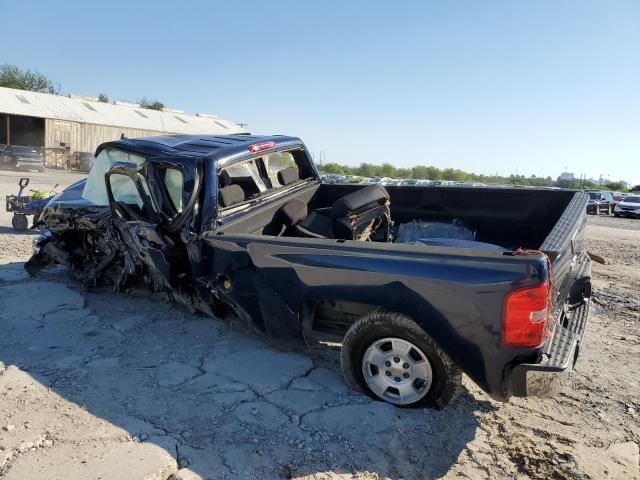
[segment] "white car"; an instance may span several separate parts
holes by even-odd
[[[429,186],[431,182],[429,180],[413,179],[403,179],[399,184],[399,185],[404,186]]]
[[[624,198],[615,206],[614,211],[614,216],[619,217],[621,216],[628,217],[640,218],[640,195],[629,195]]]
[[[374,177],[367,180],[363,184],[379,184],[384,186],[387,185],[391,184],[392,181],[393,183],[393,179],[386,177]]]

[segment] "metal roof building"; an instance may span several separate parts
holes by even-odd
[[[145,109],[136,104],[118,102],[114,104],[98,102],[96,98],[84,97],[67,97],[0,87],[0,143],[44,147],[46,152],[65,151],[69,156],[76,152],[94,152],[98,145],[104,142],[119,139],[123,135],[128,138],[173,134],[229,134],[246,132],[234,122],[205,114],[188,115],[178,110],[165,109],[161,111]]]

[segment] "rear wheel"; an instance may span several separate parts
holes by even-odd
[[[373,397],[399,406],[428,405],[441,408],[451,401],[458,393],[461,386],[462,372],[453,362],[413,320],[401,314],[381,311],[375,311],[363,317],[354,323],[344,337],[341,354],[342,371],[347,383],[354,388],[361,390]]]
[[[12,226],[14,229],[22,231],[22,230],[26,230],[28,227],[28,220],[27,216],[23,214],[18,214],[16,212],[12,218]]]

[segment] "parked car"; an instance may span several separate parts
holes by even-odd
[[[44,156],[42,147],[14,145],[7,145],[2,153],[2,160],[9,168],[13,168],[21,170],[36,170],[43,173],[45,170]]]
[[[628,195],[614,207],[614,215],[617,217],[623,216],[624,217],[640,218],[640,195]]]
[[[400,182],[399,185],[404,186],[428,186],[430,185],[430,181],[428,180],[414,179],[405,179]]]
[[[587,213],[592,213],[596,215],[600,215],[602,213],[611,214],[613,210],[613,196],[611,192],[603,191],[595,191],[591,190],[586,192],[590,196],[586,209]]]
[[[612,206],[615,210],[615,206],[623,200],[627,195],[628,194],[617,193],[619,192],[615,192],[612,194],[613,196]]]
[[[321,178],[323,182],[332,184],[339,183],[343,183],[347,182],[347,178],[345,175],[335,174],[327,174],[322,176],[321,177]]]
[[[582,339],[589,312],[591,263],[584,246],[586,193],[542,190],[428,188],[322,183],[305,146],[299,138],[283,136],[181,136],[118,140],[101,145],[89,177],[72,185],[48,203],[40,218],[41,236],[35,240],[34,255],[25,266],[32,275],[51,262],[67,265],[89,284],[108,283],[119,291],[134,283],[144,283],[207,314],[222,316],[232,311],[268,336],[284,344],[312,342],[327,335],[341,343],[341,364],[346,383],[380,400],[400,405],[426,404],[440,407],[455,397],[461,386],[462,371],[494,398],[505,401],[512,396],[543,396],[558,392],[583,348]]]
[[[434,186],[438,186],[447,187],[455,186],[457,182],[453,181],[443,180],[445,181],[434,181],[432,185]]]
[[[394,182],[395,181],[391,178],[387,177],[373,177],[362,183],[370,185],[372,184],[387,185]]]
[[[347,177],[347,181],[348,183],[357,184],[363,183],[363,178],[359,176],[355,175],[348,175]]]

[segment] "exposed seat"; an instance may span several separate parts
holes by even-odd
[[[233,185],[239,186],[243,191],[245,199],[259,193],[259,189],[256,184],[254,180],[251,176],[231,176],[226,170],[222,170],[219,176],[219,180],[220,186],[224,188]]]
[[[384,241],[390,241],[390,227],[389,194],[383,186],[376,184],[358,190],[339,199],[334,203],[331,209],[331,215],[334,237],[341,239],[368,240],[379,227],[385,226]]]
[[[299,229],[298,230],[304,233],[308,236],[323,238],[332,238],[333,234],[331,219],[328,217],[319,213],[313,212],[295,226]]]
[[[279,213],[281,220],[285,227],[291,227],[297,224],[305,218],[308,214],[307,205],[302,201],[298,199],[292,199],[280,208]]]
[[[383,241],[390,241],[390,226],[389,195],[381,185],[373,185],[354,192],[339,199],[329,208],[324,208],[308,213],[306,204],[298,199],[293,199],[282,207],[279,212],[281,220],[284,225],[284,234],[288,236],[303,236],[317,238],[333,238],[353,240],[371,240],[378,229],[383,226]]]
[[[279,183],[284,186],[294,183],[300,180],[298,168],[293,166],[278,171],[277,176]]]
[[[233,184],[225,187],[219,188],[219,195],[220,203],[223,207],[227,207],[243,202],[245,199],[245,195],[243,189],[238,185]]]
[[[314,212],[308,213],[307,205],[302,201],[298,199],[293,199],[282,206],[279,212],[280,219],[284,226],[285,235],[292,236],[318,238],[331,238],[332,234],[332,226],[331,219],[327,216]]]

